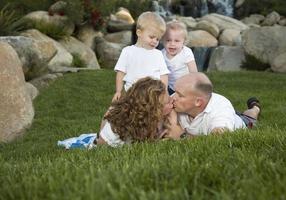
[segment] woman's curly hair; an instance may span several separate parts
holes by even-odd
[[[147,77],[138,80],[130,89],[117,101],[113,102],[110,109],[104,118],[108,120],[111,125],[113,132],[117,133],[122,140],[141,141],[148,139],[153,140],[158,137],[157,130],[158,124],[163,118],[163,104],[161,103],[161,99],[163,95],[166,91],[165,86],[160,80],[155,80],[149,77]]]

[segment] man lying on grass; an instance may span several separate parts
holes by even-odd
[[[163,122],[166,117],[171,111],[173,107],[172,100],[168,95],[164,83],[159,80],[155,80],[147,76],[146,78],[140,79],[134,84],[127,91],[119,100],[112,102],[111,107],[105,115],[101,127],[98,140],[96,140],[97,144],[108,144],[115,147],[123,144],[132,142],[150,140],[150,141],[158,139],[163,135],[164,135]]]
[[[259,101],[254,97],[248,99],[247,103],[248,109],[242,113],[239,113],[235,111],[230,101],[223,96],[220,95],[213,92],[213,86],[211,82],[205,74],[199,72],[195,72],[184,76],[177,80],[175,87],[175,93],[173,97],[174,110],[170,113],[169,121],[170,123],[169,130],[165,137],[176,139],[184,137],[192,137],[197,135],[220,134],[226,131],[233,131],[240,128],[252,128],[256,121],[260,112],[260,108]]]

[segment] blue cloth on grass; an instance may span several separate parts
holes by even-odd
[[[58,141],[57,144],[59,146],[65,147],[65,149],[82,148],[92,149],[92,148],[96,147],[96,144],[93,142],[95,141],[97,137],[97,133],[90,133],[86,134],[81,134],[80,136],[76,137],[69,138],[61,141]]]

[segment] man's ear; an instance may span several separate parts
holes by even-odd
[[[204,99],[201,97],[196,97],[195,104],[198,108],[199,107],[204,103]]]

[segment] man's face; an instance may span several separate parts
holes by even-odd
[[[175,93],[173,96],[174,103],[173,101],[175,111],[177,112],[191,114],[196,107],[196,95],[194,94],[189,90],[188,89],[184,83],[179,80],[178,80],[176,84],[175,85]]]

